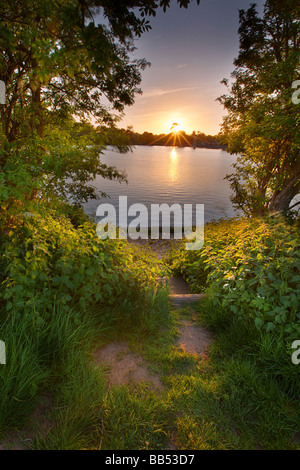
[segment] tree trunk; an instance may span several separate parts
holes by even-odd
[[[287,181],[285,183],[283,187],[280,191],[275,192],[269,204],[268,208],[269,212],[287,212],[290,204],[292,200],[300,191],[300,176],[299,174],[292,177]]]

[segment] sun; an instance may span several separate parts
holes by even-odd
[[[183,130],[181,124],[177,122],[173,122],[170,128],[170,132],[174,133],[172,134],[177,134],[177,133],[182,131]]]
[[[185,132],[182,125],[180,121],[174,120],[171,125],[168,138],[166,142],[166,145],[172,145],[173,147],[180,146],[187,144],[189,145],[187,146],[192,146],[190,142],[187,140]]]

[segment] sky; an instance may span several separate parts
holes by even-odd
[[[125,107],[125,116],[117,126],[122,127],[133,126],[134,131],[141,133],[147,131],[157,134],[169,132],[173,122],[179,123],[181,129],[190,134],[193,130],[215,135],[219,132],[223,117],[226,113],[216,98],[226,92],[226,87],[219,82],[224,78],[229,78],[234,69],[233,60],[238,54],[239,47],[238,28],[239,24],[238,9],[248,9],[251,3],[256,3],[259,13],[263,11],[264,0],[201,0],[200,6],[193,0],[188,9],[179,8],[176,1],[172,0],[170,9],[165,13],[160,9],[154,18],[150,18],[152,29],[135,42],[136,49],[134,58],[146,58],[152,65],[142,72],[141,87],[144,95],[136,95],[135,105]]]

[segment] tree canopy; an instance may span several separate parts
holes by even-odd
[[[74,200],[80,202],[96,196],[95,189],[89,184],[96,175],[124,180],[125,176],[116,169],[102,164],[98,154],[107,142],[107,132],[102,132],[105,124],[113,134],[115,144],[122,152],[127,149],[125,140],[116,129],[115,124],[125,105],[133,105],[135,94],[140,93],[141,71],[149,64],[145,59],[133,60],[134,39],[151,28],[149,18],[161,7],[165,12],[170,6],[170,0],[21,0],[2,0],[0,8],[0,78],[6,85],[6,105],[0,107],[0,164],[1,168],[0,185],[1,211],[19,207],[21,201],[32,201],[39,195],[48,198],[72,196]],[[92,131],[84,134],[78,131],[76,121],[86,122],[87,127],[91,118],[98,129],[96,139]],[[187,8],[191,0],[177,0],[180,7]]]
[[[227,176],[234,191],[232,199],[234,204],[248,214],[254,213],[261,214],[272,211],[287,211],[293,198],[300,192],[300,176],[299,139],[300,107],[292,102],[293,84],[299,77],[300,31],[299,17],[300,7],[293,1],[268,0],[265,5],[263,18],[259,17],[255,3],[247,10],[240,10],[240,25],[239,29],[240,47],[238,57],[234,60],[235,69],[231,76],[232,84],[226,78],[222,81],[228,88],[229,94],[221,96],[219,100],[228,112],[223,122],[222,131],[223,141],[228,144],[228,152],[239,154],[235,166],[235,173]]]

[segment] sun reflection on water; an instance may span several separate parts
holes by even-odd
[[[175,147],[173,147],[170,153],[170,159],[169,174],[169,178],[171,182],[175,182],[177,178],[177,157],[178,155]]]

